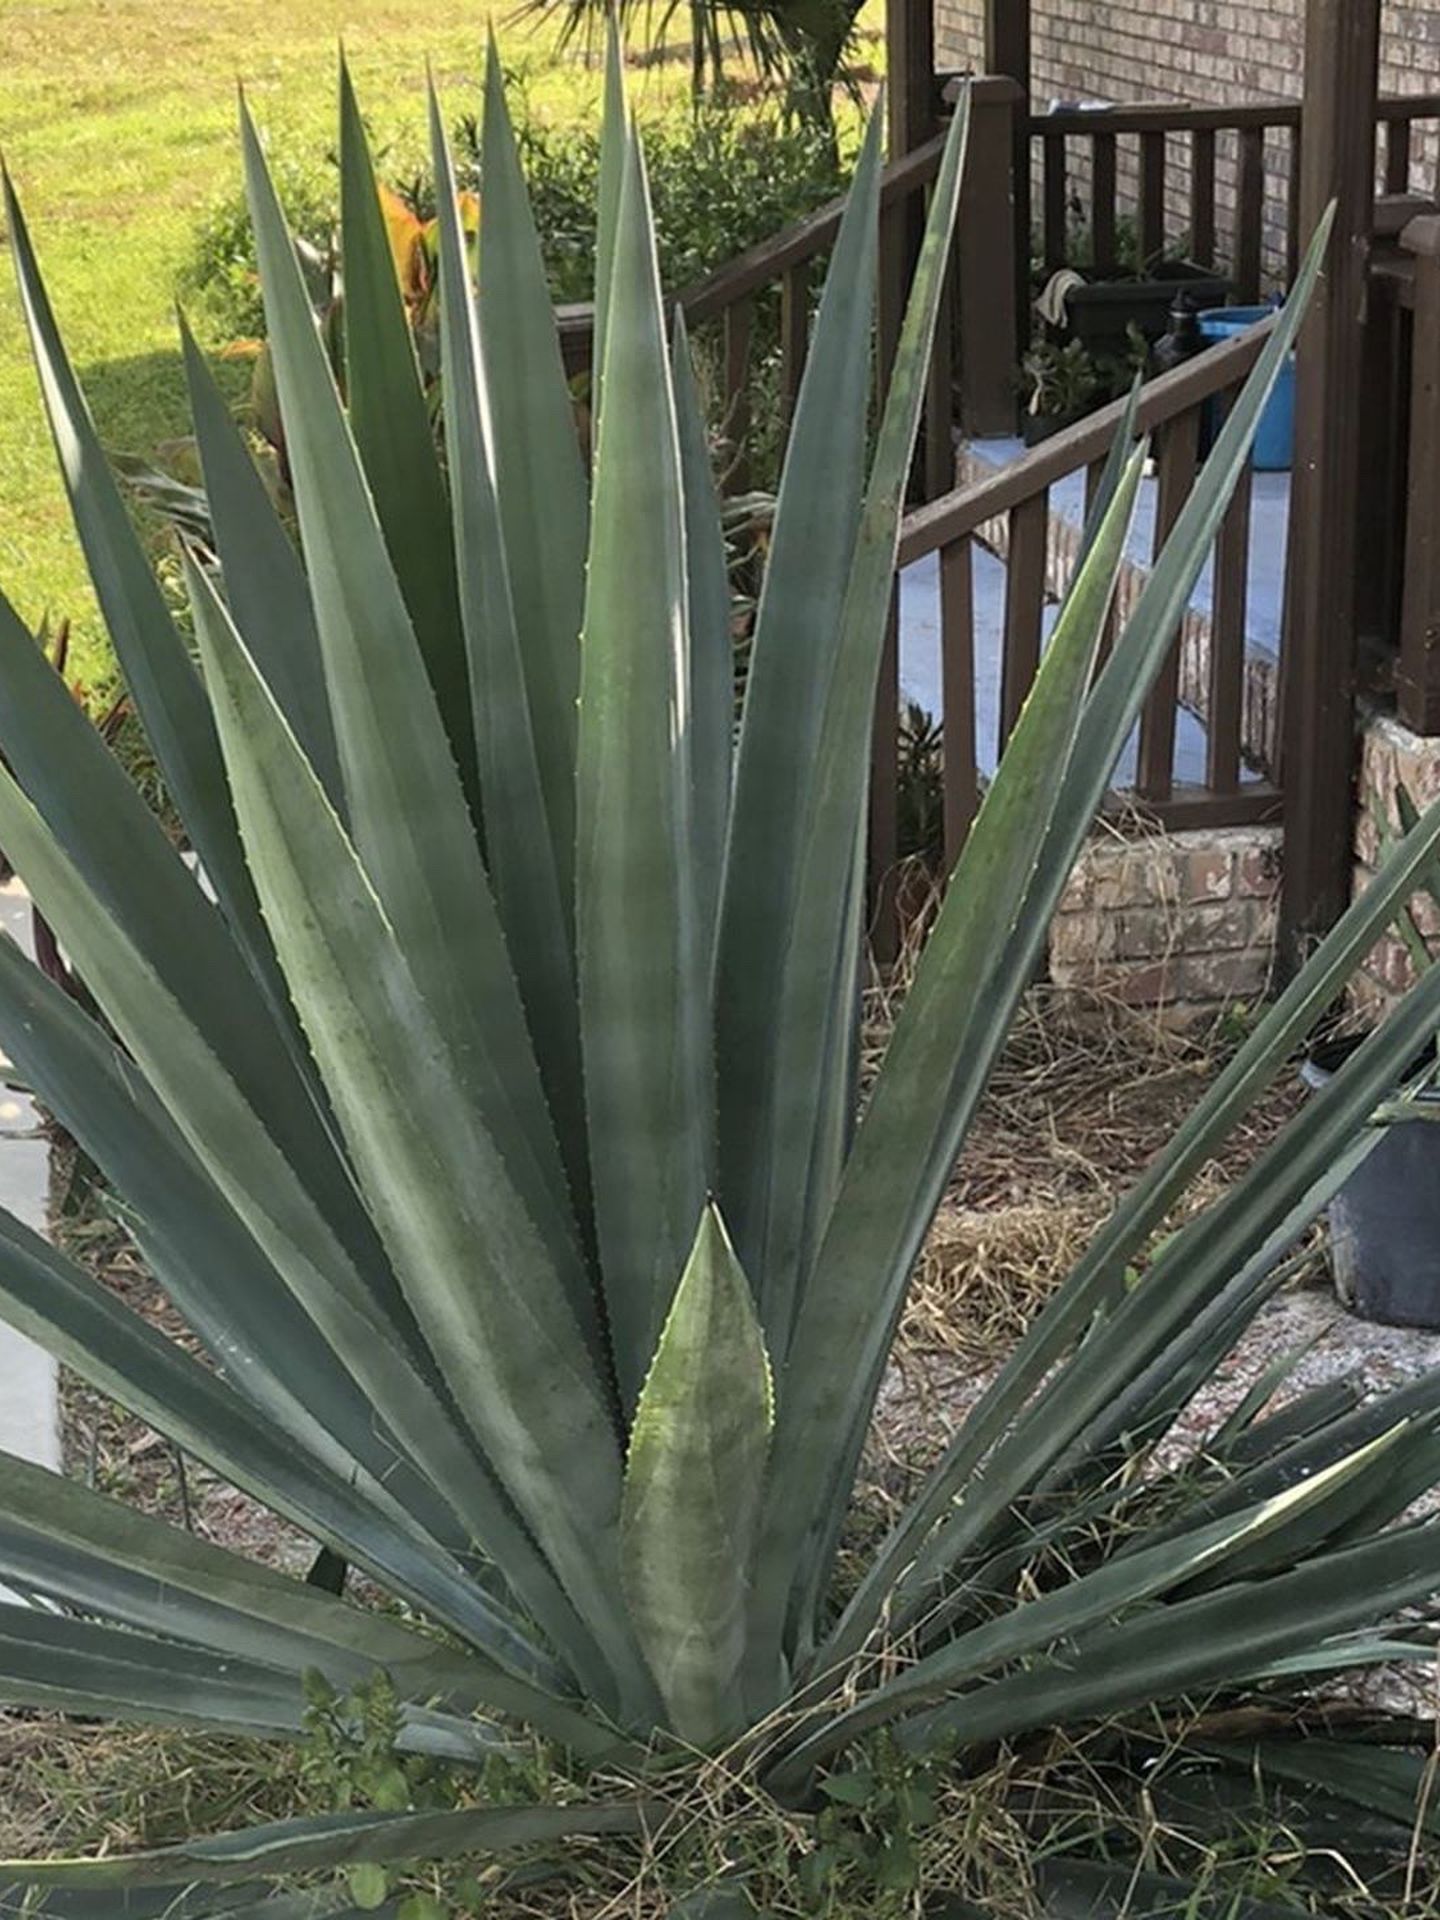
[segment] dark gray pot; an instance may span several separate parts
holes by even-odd
[[[1335,1278],[1342,1301],[1361,1318],[1385,1324],[1440,1331],[1440,1121],[1403,1122],[1392,1126],[1337,1194],[1328,1208]],[[1316,1091],[1329,1082],[1351,1044],[1319,1050],[1301,1066],[1302,1080]],[[1426,1099],[1440,1104],[1440,1094]]]

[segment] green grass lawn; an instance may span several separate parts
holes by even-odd
[[[425,61],[432,61],[450,117],[477,110],[488,0],[266,0],[208,0],[203,7],[183,7],[174,0],[5,0],[0,9],[0,149],[17,184],[62,328],[108,447],[145,453],[187,428],[173,311],[177,279],[203,212],[239,183],[234,89],[241,79],[275,150],[316,159],[332,142],[336,49],[341,35],[375,136],[398,157],[422,151]],[[7,261],[0,278],[0,584],[30,624],[67,615],[75,628],[75,668],[99,692],[112,670],[59,483]],[[505,55],[533,111],[574,118],[597,108],[598,77],[580,50],[557,52],[551,31],[514,21],[503,29]],[[682,62],[637,70],[631,82],[642,107],[683,87]]]

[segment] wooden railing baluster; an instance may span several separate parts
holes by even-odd
[[[810,320],[811,260],[805,259],[787,269],[782,280],[781,295],[781,377],[782,405],[787,426],[793,414],[808,353]]]
[[[1165,247],[1166,134],[1162,131],[1147,131],[1141,135],[1139,207],[1139,251],[1141,267],[1163,254]]]
[[[1103,273],[1113,271],[1117,260],[1116,234],[1117,222],[1117,144],[1114,134],[1099,132],[1092,139],[1092,255],[1094,268]]]
[[[749,469],[748,444],[751,421],[751,409],[749,380],[751,340],[753,327],[753,295],[748,295],[724,309],[722,322],[724,414],[723,430],[730,452],[726,467],[728,489],[738,494],[747,491]]]
[[[1095,508],[1100,486],[1108,464],[1108,459],[1098,458],[1088,463],[1086,470],[1085,493],[1085,523],[1088,530]],[[1113,602],[1102,633],[1097,659],[1097,666],[1102,665],[1109,655],[1115,638],[1117,611]]]
[[[1180,682],[1180,634],[1176,632],[1141,713],[1136,788],[1142,799],[1164,802],[1171,798]],[[1198,463],[1201,409],[1194,407],[1166,422],[1159,441],[1157,498],[1153,553],[1160,554],[1194,481]]]
[[[1041,656],[1041,632],[1045,598],[1049,524],[1048,489],[1032,495],[1012,509],[1009,519],[1003,648],[1001,672],[998,747],[1002,753],[1034,678]]]
[[[1233,493],[1216,540],[1206,703],[1206,784],[1215,794],[1228,795],[1237,792],[1240,776],[1251,519],[1252,470],[1248,462]]]
[[[1240,129],[1238,158],[1237,211],[1234,275],[1241,303],[1253,303],[1259,300],[1262,266],[1264,191],[1264,128],[1247,126]]]
[[[1215,259],[1215,214],[1216,136],[1214,128],[1196,128],[1192,136],[1190,217],[1191,227],[1191,256],[1201,266],[1212,267]]]
[[[955,389],[955,256],[952,250],[942,289],[936,323],[935,344],[928,366],[925,392],[922,473],[923,496],[926,500],[942,497],[955,484],[956,460],[954,428],[956,416]]]
[[[1066,141],[1062,134],[1046,134],[1043,138],[1043,242],[1045,268],[1052,271],[1065,265],[1069,255],[1067,221]]]
[[[888,206],[882,205],[880,217],[878,259],[878,283],[875,373],[879,398],[882,404],[888,390],[902,325],[909,278],[906,208],[897,204]]]
[[[973,562],[972,539],[967,536],[940,549],[940,582],[941,684],[942,689],[944,862],[947,873],[953,870],[978,807],[976,754]]]
[[[975,659],[974,587],[964,559],[1001,519],[1008,527],[1007,585],[999,648],[1001,741],[1018,714],[1041,653],[1047,584],[1050,490],[1069,477],[1084,475],[1087,504],[1093,505],[1103,467],[1126,407],[1118,400],[988,475],[906,515],[897,558],[902,569],[929,555],[939,555],[943,690],[951,761],[946,790],[948,847],[952,855],[962,835],[970,801],[962,747],[955,738],[973,711],[974,681],[992,662]],[[1212,715],[1204,779],[1177,792],[1172,774],[1182,665],[1179,633],[1168,651],[1160,686],[1142,713],[1141,777],[1135,791],[1147,815],[1166,827],[1238,825],[1279,818],[1283,796],[1267,778],[1240,779],[1247,755],[1269,751],[1269,738],[1250,735],[1243,579],[1248,560],[1243,479],[1241,498],[1221,524],[1209,659],[1186,675],[1185,698]],[[1274,323],[1269,321],[1146,383],[1139,396],[1137,430],[1159,434],[1159,535],[1171,528],[1196,475],[1203,414],[1211,400],[1234,392],[1252,368]],[[1204,619],[1197,611],[1183,623],[1187,650],[1200,637],[1190,624]],[[1132,604],[1137,582],[1133,574],[1122,585],[1121,604]]]
[[[1411,154],[1411,122],[1407,119],[1398,118],[1385,121],[1384,164],[1385,190],[1387,194],[1405,195],[1409,189]]]

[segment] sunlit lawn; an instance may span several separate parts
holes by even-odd
[[[336,48],[342,34],[375,137],[400,156],[420,153],[425,62],[432,61],[451,118],[476,108],[488,0],[207,0],[199,7],[168,0],[0,0],[0,148],[16,180],[65,337],[84,380],[107,446],[145,453],[186,427],[172,313],[177,279],[201,213],[236,184],[235,87],[241,79],[274,147],[310,157],[326,153],[331,142]],[[0,584],[29,623],[68,614],[75,626],[79,669],[96,681],[109,673],[108,659],[71,532],[22,332],[6,245],[0,280]],[[597,77],[582,51],[557,52],[552,31],[513,20],[504,0],[497,11],[508,67],[518,71],[530,109],[567,118],[596,111]],[[641,102],[658,106],[683,83],[683,63],[645,67],[633,76]]]

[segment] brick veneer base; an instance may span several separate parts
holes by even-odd
[[[1362,736],[1355,830],[1354,892],[1358,894],[1366,887],[1382,856],[1387,839],[1400,831],[1395,791],[1402,784],[1421,810],[1440,797],[1440,739],[1419,737],[1388,716],[1371,718]],[[1365,1022],[1382,1015],[1414,980],[1414,968],[1402,940],[1392,933],[1374,949],[1351,987],[1350,1000],[1355,1013]],[[1428,895],[1419,894],[1411,904],[1412,919],[1434,952],[1440,952],[1440,911]]]
[[[1050,974],[1057,985],[1109,990],[1134,1005],[1162,1007],[1182,1018],[1199,1010],[1262,997],[1269,985],[1275,936],[1281,840],[1278,826],[1147,835],[1102,828],[1088,845],[1069,882],[1050,933]]]

